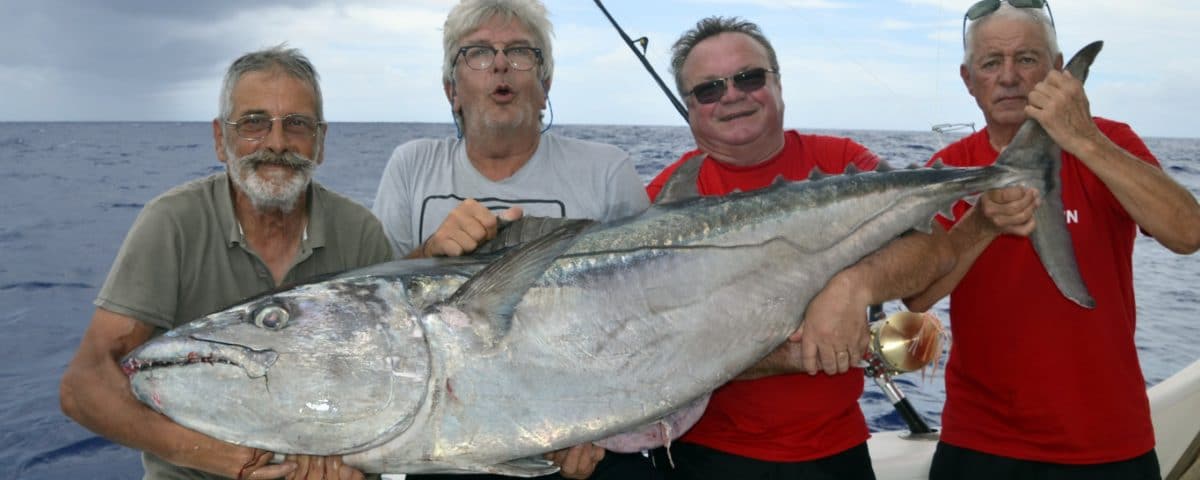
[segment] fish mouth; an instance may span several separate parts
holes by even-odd
[[[156,359],[144,360],[137,358],[128,358],[121,363],[122,370],[128,377],[132,377],[136,374],[162,368],[178,367],[199,364],[224,364],[237,367],[243,366],[230,359],[211,354],[204,355],[197,352],[190,352],[181,358],[171,359]]]
[[[264,377],[278,358],[278,353],[272,350],[254,350],[245,346],[220,343],[196,339],[180,339],[170,342],[147,344],[127,356],[121,363],[122,370],[130,379],[137,374],[166,369],[199,365],[219,366],[223,365],[241,369],[251,378]]]

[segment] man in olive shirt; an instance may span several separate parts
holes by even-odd
[[[321,163],[325,126],[318,78],[310,62],[296,50],[278,47],[248,54],[232,63],[225,78],[220,101],[220,116],[212,124],[216,155],[228,170],[175,188],[148,203],[132,226],[95,303],[98,308],[76,354],[63,377],[60,395],[63,411],[84,426],[116,442],[142,451],[146,478],[278,478],[362,478],[362,473],[341,463],[340,457],[288,456],[282,464],[270,464],[271,453],[226,443],[180,426],[135,400],[119,362],[126,354],[159,333],[268,290],[320,275],[390,260],[391,248],[378,222],[368,210],[312,181],[312,171]]]

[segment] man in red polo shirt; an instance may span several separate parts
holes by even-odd
[[[950,269],[953,254],[940,243],[945,237],[911,233],[836,275],[808,306],[802,329],[790,341],[732,382],[715,391],[701,420],[671,448],[669,479],[782,478],[874,479],[866,444],[869,433],[858,402],[864,386],[862,371],[854,367],[867,345],[865,314],[867,305],[916,293]],[[678,89],[686,99],[691,129],[699,147],[668,167],[647,188],[655,199],[674,171],[690,159],[703,155],[696,186],[701,195],[718,195],[764,188],[781,175],[790,180],[803,180],[815,169],[828,174],[842,173],[850,164],[861,170],[873,169],[880,160],[863,146],[847,139],[785,131],[779,65],[771,45],[755,25],[735,18],[706,18],[675,43],[672,65]],[[669,461],[656,451],[660,469]]]
[[[1192,195],[1162,172],[1157,161],[1128,125],[1091,116],[1081,81],[1063,73],[1052,20],[1044,11],[1042,0],[1020,7],[994,0],[984,0],[968,10],[961,77],[987,119],[986,129],[952,144],[933,157],[955,167],[992,165],[1028,116],[1036,119],[1062,149],[1062,201],[1082,277],[1096,302],[1095,309],[1082,308],[1061,295],[1042,267],[1027,236],[1034,227],[1033,210],[1038,203],[1036,192],[1017,187],[986,193],[973,209],[960,202],[950,237],[960,252],[953,272],[908,304],[913,310],[923,310],[951,291],[951,323],[954,342],[947,369],[941,441],[933,460],[930,479],[1160,479],[1149,407],[1134,340],[1135,309],[1132,279],[1132,251],[1138,227],[1174,252],[1191,253],[1200,248],[1200,207]]]

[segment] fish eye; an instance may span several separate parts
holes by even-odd
[[[290,316],[289,312],[281,306],[273,304],[260,308],[253,316],[255,325],[261,328],[276,330],[281,329],[286,326]]]

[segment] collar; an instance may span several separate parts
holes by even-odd
[[[323,203],[326,196],[325,188],[315,180],[310,180],[310,184],[306,192],[309,217],[304,229],[301,244],[301,252],[324,246],[325,242],[325,223]],[[231,194],[231,181],[227,174],[220,175],[215,187],[215,202],[218,213],[218,220],[223,231],[227,232],[226,237],[226,246],[231,247],[244,243],[244,232],[235,214]]]

